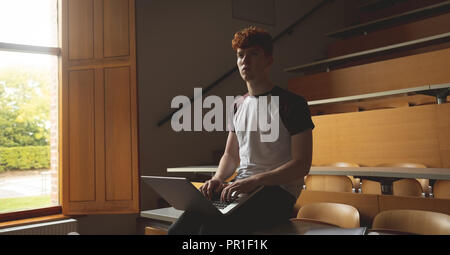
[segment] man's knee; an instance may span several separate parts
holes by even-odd
[[[194,235],[198,234],[201,223],[203,216],[197,213],[188,211],[185,211],[178,219],[178,220],[171,225],[168,230],[168,235]]]

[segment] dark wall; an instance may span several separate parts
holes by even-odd
[[[213,152],[224,148],[228,132],[176,132],[171,129],[170,121],[158,128],[157,122],[171,111],[171,100],[178,95],[193,96],[193,87],[205,87],[236,65],[234,52],[231,48],[231,39],[236,31],[250,25],[256,25],[266,29],[274,36],[278,34],[300,17],[311,10],[319,1],[315,0],[275,0],[273,9],[256,11],[263,6],[253,6],[256,13],[273,13],[274,24],[266,25],[233,18],[232,0],[222,1],[200,0],[185,1],[177,0],[136,0],[137,66],[137,72],[139,111],[139,158],[141,175],[169,175],[165,170],[169,167],[208,164],[213,163]],[[353,9],[352,0],[331,1],[294,29],[292,34],[281,39],[275,44],[275,61],[271,70],[271,79],[280,86],[286,88],[288,79],[295,76],[282,71],[285,68],[306,63],[325,57],[326,45],[333,42],[323,34],[344,27],[349,21]],[[99,234],[107,233],[116,234],[133,234],[137,215],[99,216],[80,217],[80,233]],[[207,95],[216,95],[220,97],[242,95],[246,93],[247,89],[239,74],[235,73],[222,82],[217,88]],[[149,210],[158,207],[157,196],[145,183],[141,183],[141,210]],[[247,8],[241,12],[251,14],[254,10]]]

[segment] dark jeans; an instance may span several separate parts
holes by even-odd
[[[296,198],[284,189],[278,186],[266,186],[233,212],[227,215],[207,215],[190,211],[185,211],[175,223],[168,230],[168,235],[225,234],[250,234],[255,231],[266,229],[288,221],[292,214],[293,206],[296,202]]]

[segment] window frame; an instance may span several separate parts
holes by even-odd
[[[33,45],[9,43],[3,42],[0,41],[0,51],[16,52],[36,54],[44,54],[57,56],[58,60],[58,90],[61,90],[61,59],[62,55],[61,42],[59,38],[61,38],[61,5],[60,0],[57,0],[57,24],[58,47],[37,46]],[[58,169],[58,195],[60,199],[60,202],[58,206],[52,206],[39,208],[30,210],[26,210],[4,213],[0,213],[0,223],[11,221],[40,217],[58,214],[62,214],[61,195],[61,164],[59,164]],[[61,145],[61,134],[58,134],[59,139],[58,144],[60,148]],[[58,111],[61,112],[61,105],[58,103]],[[61,160],[61,155],[59,151],[58,156]],[[58,113],[59,118],[62,114]],[[58,124],[60,121],[58,118]],[[58,102],[60,102],[59,98]]]

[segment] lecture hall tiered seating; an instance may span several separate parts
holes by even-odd
[[[366,3],[361,5],[359,23],[328,34],[335,41],[328,47],[326,59],[312,63],[302,63],[284,70],[297,75],[289,81],[288,89],[303,96],[308,101],[316,128],[313,132],[314,140],[313,165],[341,167],[334,162],[351,162],[354,166],[375,167],[450,168],[450,118],[450,108],[448,92],[450,85],[450,33],[450,10],[448,1],[389,1],[360,1]],[[310,207],[323,209],[324,205],[345,204],[358,210],[360,226],[374,227],[373,231],[406,234],[450,234],[450,192],[448,180],[435,180],[423,177],[411,178],[377,178],[366,176],[330,176],[308,175],[305,179],[305,185],[295,207],[297,218],[315,218],[309,212],[308,217],[302,216],[302,211]],[[316,219],[332,225],[333,210],[316,210]],[[416,227],[407,227],[404,222],[407,217],[414,217]],[[333,216],[343,216],[341,211]],[[354,178],[361,178],[356,183]]]

